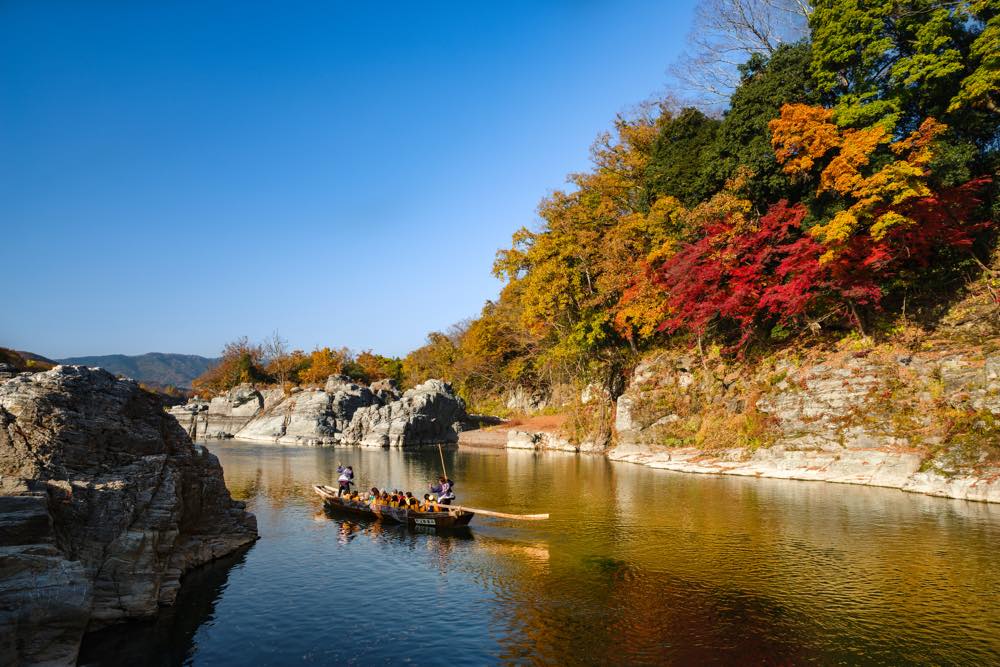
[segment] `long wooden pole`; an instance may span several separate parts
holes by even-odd
[[[439,442],[437,446],[438,448],[444,477],[447,479],[447,474],[443,455],[443,451],[442,447]]]
[[[482,515],[515,520],[527,520],[531,521],[546,520],[550,517],[548,513],[540,514],[513,514],[462,506],[452,505],[450,506],[443,506],[443,509],[452,510],[461,510],[471,512]],[[334,498],[337,496],[336,491],[333,487],[322,485],[315,485],[314,488],[317,493],[325,499],[330,498]]]
[[[546,520],[550,517],[548,513],[540,514],[514,514],[454,505],[449,506],[443,506],[447,509],[453,509],[462,510],[488,516],[518,520]]]

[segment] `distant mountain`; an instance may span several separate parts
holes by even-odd
[[[117,375],[123,375],[145,383],[164,387],[170,385],[181,388],[190,388],[192,380],[219,362],[218,358],[208,358],[197,355],[191,355],[167,353],[149,353],[135,356],[115,355],[76,357],[57,359],[58,363],[101,367]]]

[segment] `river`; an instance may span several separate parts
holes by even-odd
[[[551,512],[550,521],[530,523],[476,517],[468,534],[437,535],[327,515],[310,485],[335,481],[337,463],[352,464],[362,486],[383,485],[421,492],[441,468],[437,450],[393,451],[296,447],[217,440],[206,445],[221,459],[232,496],[246,501],[258,518],[261,540],[250,548],[185,576],[178,604],[154,623],[135,623],[88,635],[81,653],[81,665],[156,665],[497,664],[1000,664],[1000,506],[912,495],[895,490],[819,483],[670,473],[584,455],[497,450],[445,450],[445,462],[462,504],[518,513]]]

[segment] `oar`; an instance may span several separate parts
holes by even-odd
[[[462,510],[488,516],[517,520],[527,520],[532,521],[549,519],[549,513],[539,514],[518,514],[506,513],[482,509],[453,505],[448,506],[443,506],[443,509],[451,509]]]

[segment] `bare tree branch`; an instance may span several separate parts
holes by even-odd
[[[808,18],[812,5],[806,0],[702,0],[696,8],[693,26],[688,38],[687,54],[670,69],[670,73],[684,91],[695,96],[699,102],[710,107],[725,103],[739,82],[739,66],[755,54],[770,56],[781,44],[799,40],[808,34]]]

